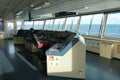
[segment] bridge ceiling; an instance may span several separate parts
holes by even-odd
[[[39,15],[49,14],[53,14],[59,12],[65,11],[72,12],[77,12],[79,14],[84,14],[94,12],[106,11],[107,9],[107,11],[112,10],[120,10],[120,0],[0,0],[0,19],[5,19],[18,18],[27,19],[30,14],[32,18],[35,18],[41,16]]]

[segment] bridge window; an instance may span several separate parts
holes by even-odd
[[[12,29],[14,29],[14,23],[12,22],[8,22],[7,27],[9,30]]]
[[[67,31],[76,32],[78,27],[79,16],[75,16],[77,17],[68,17],[66,21],[65,31],[66,30]]]
[[[101,28],[103,26],[101,26],[103,15],[104,14],[95,14],[93,15],[82,16],[81,18],[80,29],[80,33],[84,35],[96,36],[100,36]]]
[[[53,26],[53,19],[51,20],[46,20],[45,26],[44,30],[52,30]]]
[[[88,35],[88,34],[90,23],[92,16],[93,15],[86,15],[88,16],[83,16],[81,17],[80,28],[80,33],[84,35]]]
[[[55,19],[53,29],[56,31],[62,31],[63,29],[64,24],[65,20],[65,18],[60,18],[62,19]]]
[[[22,21],[17,21],[16,23],[17,27],[16,25],[17,29],[17,30],[22,29]]]
[[[70,31],[75,32],[77,32],[78,26],[79,16],[73,18],[71,27]]]
[[[105,32],[104,37],[119,38],[120,38],[120,17],[119,19],[120,13],[110,13],[112,14],[108,14],[108,20],[107,18],[106,28]]]
[[[42,30],[43,29],[44,21],[34,21],[34,29],[38,30]]]
[[[92,16],[93,18],[91,24],[91,26],[89,26],[89,35],[95,36],[99,36],[101,31],[102,23],[103,18],[103,14],[96,14]]]
[[[66,23],[65,30],[69,31],[76,32],[77,28],[78,25],[77,25],[79,17],[78,16],[76,17],[68,17],[66,21]]]
[[[28,30],[33,27],[33,21],[25,21],[24,24],[24,29],[27,30]]]
[[[66,21],[66,23],[65,30],[70,31],[72,27],[72,22],[74,18],[75,17],[68,17]]]
[[[15,33],[14,26],[14,22],[10,21],[10,23],[8,20],[7,25],[5,30],[6,32],[6,36],[7,38],[11,38],[14,33]]]

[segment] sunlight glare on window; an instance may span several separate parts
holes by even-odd
[[[80,34],[88,35],[88,31],[89,29],[90,23],[92,16],[93,15],[86,15],[81,17],[80,28]]]
[[[93,36],[100,36],[101,29],[102,25],[102,22],[103,14],[95,14],[91,15],[86,15],[81,17],[80,29],[80,33],[84,35]]]
[[[14,29],[14,25],[13,22],[8,22],[8,28],[10,29]]]
[[[33,21],[25,21],[24,24],[24,29],[27,30],[28,30],[33,27]]]
[[[34,21],[34,29],[38,30],[42,30],[43,29],[44,21]]]
[[[78,22],[80,17],[78,15],[76,18],[75,16],[72,22],[72,26],[70,31],[73,32],[77,32],[78,26]]]
[[[66,29],[66,31],[70,31],[72,27],[72,22],[74,18],[75,17],[68,17],[66,21],[65,31]]]
[[[53,29],[56,31],[62,31],[63,30],[63,26],[65,21],[65,18],[61,18],[59,19],[55,19]]]
[[[118,13],[110,13],[109,12],[108,17],[106,25],[106,29],[105,32],[104,37],[115,38],[120,38],[120,33],[119,35],[120,31],[120,17],[119,19],[120,13],[116,12]]]
[[[17,21],[16,23],[17,27],[16,25],[17,29],[18,30],[22,29],[22,21]]]
[[[52,30],[53,24],[53,19],[51,20],[46,20],[45,26],[44,30]]]
[[[100,31],[102,26],[102,22],[103,14],[95,14],[92,20],[91,27],[89,31],[90,31],[89,34],[89,35],[94,36],[100,36]]]

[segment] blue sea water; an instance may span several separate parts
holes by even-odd
[[[120,25],[114,24],[109,25],[111,24],[107,25],[106,24],[105,37],[107,37],[120,38]]]
[[[91,28],[90,25],[86,24],[81,24],[80,26],[80,30],[79,30],[81,34],[87,35],[98,36],[100,35],[101,27],[100,26],[102,25],[97,24],[91,25]]]
[[[82,34],[95,36],[99,36],[102,29],[101,25],[97,24],[92,25],[90,29],[90,25],[85,24],[81,24],[83,25],[80,25],[80,33]],[[106,27],[104,35],[104,37],[116,38],[120,38],[120,33],[119,35],[120,31],[120,25],[114,24],[107,24]]]

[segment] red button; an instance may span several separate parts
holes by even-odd
[[[50,56],[49,59],[49,61],[54,61],[54,56]]]

